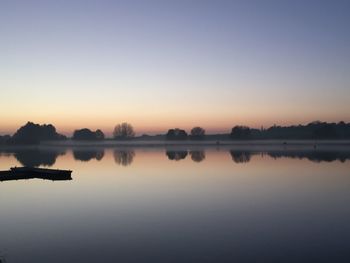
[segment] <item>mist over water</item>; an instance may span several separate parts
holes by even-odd
[[[159,148],[106,148],[100,147],[60,148],[19,148],[3,151],[0,156],[0,171],[15,166],[29,165],[73,170],[71,181],[46,181],[37,179],[0,182],[0,259],[10,262],[254,262],[260,261],[265,262],[348,262],[350,255],[348,248],[350,241],[350,205],[350,152],[345,147],[337,150],[299,149],[271,149],[265,150],[210,147],[186,147]]]

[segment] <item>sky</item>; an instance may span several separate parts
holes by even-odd
[[[163,133],[168,129],[177,127],[189,130],[195,126],[203,126],[209,133],[229,131],[234,125],[247,125],[253,127],[306,123],[317,120],[337,122],[342,120],[350,123],[350,1],[277,0],[273,1],[178,0],[148,1],[69,0],[61,1],[0,0],[0,134],[11,133],[28,121],[39,123],[53,123],[59,132],[69,135],[77,128],[101,129],[109,135],[116,124],[127,121],[132,124],[138,134],[146,133],[150,134]]]

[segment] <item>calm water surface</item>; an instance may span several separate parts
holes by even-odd
[[[0,262],[350,262],[350,151],[285,150],[259,151],[209,148],[189,149],[165,149],[149,148],[127,149],[102,148],[96,149],[87,148],[65,149],[61,148],[33,149],[18,149],[2,151],[0,157],[0,170],[6,170],[13,166],[29,165],[73,170],[71,181],[50,181],[37,179],[0,182]]]

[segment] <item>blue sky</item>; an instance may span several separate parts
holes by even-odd
[[[177,126],[188,128],[197,125],[203,126],[210,131],[223,131],[238,123],[253,126],[307,122],[319,119],[327,121],[350,120],[350,1],[136,1],[11,1],[1,0],[0,5],[0,85],[2,97],[0,108],[1,133],[11,132],[28,120],[54,123],[59,130],[69,133],[75,128],[87,127],[104,129],[108,133],[117,122],[130,121],[139,132],[158,132]]]

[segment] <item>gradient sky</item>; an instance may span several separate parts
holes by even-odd
[[[70,134],[74,129],[85,127],[93,129],[100,128],[107,134],[111,132],[115,124],[125,121],[131,122],[139,134],[144,132],[153,133],[163,132],[172,127],[190,128],[196,125],[203,126],[209,132],[227,131],[237,123],[256,127],[283,124],[306,123],[314,120],[350,122],[350,1],[284,1],[217,1],[194,0],[180,1],[110,1],[100,0],[34,1],[0,0],[0,133],[11,133],[29,120],[40,123],[53,123],[59,132]]]

